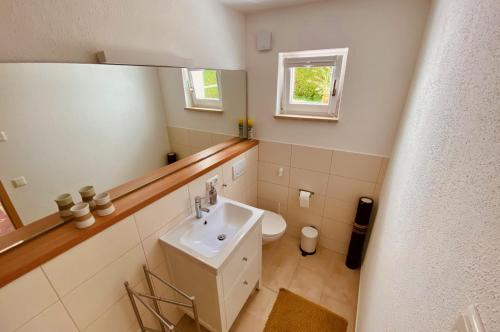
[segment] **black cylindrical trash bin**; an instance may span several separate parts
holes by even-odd
[[[353,269],[358,269],[361,265],[362,252],[370,218],[371,213],[373,206],[373,199],[366,197],[361,197],[359,200],[357,210],[350,242],[347,256],[345,264],[348,268]]]
[[[171,152],[167,154],[167,165],[169,165],[177,161],[177,156],[175,152]]]

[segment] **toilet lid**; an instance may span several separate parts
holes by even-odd
[[[262,221],[262,230],[263,236],[271,236],[279,234],[285,231],[286,227],[286,223],[282,216],[270,211],[265,211]]]

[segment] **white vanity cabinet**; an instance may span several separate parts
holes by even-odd
[[[201,324],[211,331],[228,331],[251,293],[259,285],[261,277],[261,263],[262,247],[261,224],[260,219],[240,238],[236,246],[232,247],[230,252],[219,267],[215,268],[186,252],[168,244],[163,246],[174,285],[188,294],[196,296],[196,303]]]

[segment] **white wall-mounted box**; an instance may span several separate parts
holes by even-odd
[[[232,167],[233,175],[233,180],[236,180],[246,172],[247,164],[247,163],[246,159],[242,159],[234,164]]]

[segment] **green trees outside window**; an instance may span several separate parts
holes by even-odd
[[[296,67],[289,69],[294,71],[294,75],[293,96],[291,102],[319,104],[327,105],[329,103],[332,80],[332,75],[334,68],[333,66],[323,66],[319,67]]]

